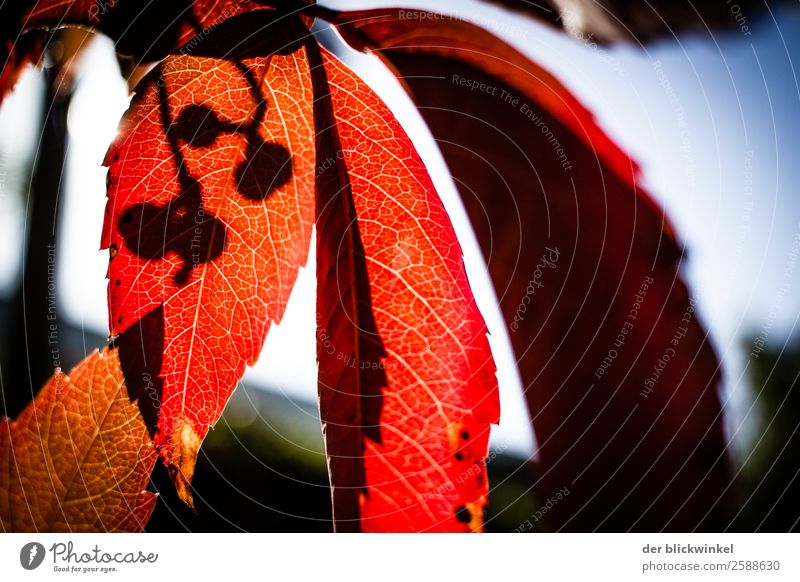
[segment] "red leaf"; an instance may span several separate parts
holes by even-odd
[[[402,77],[440,145],[463,198],[486,257],[518,360],[540,449],[540,497],[547,500],[565,486],[572,492],[546,513],[552,527],[579,530],[721,528],[728,479],[718,391],[718,364],[679,275],[682,253],[660,208],[636,185],[637,168],[627,155],[608,139],[587,110],[554,77],[487,32],[460,20],[399,16],[396,11],[380,10],[339,15],[340,30],[356,47],[380,47],[380,53]]]
[[[144,422],[125,385],[116,350],[106,349],[89,356],[67,375],[58,371],[15,421],[0,419],[0,526],[5,532],[112,531],[142,531],[155,505],[156,495],[145,491],[156,456]]]
[[[473,300],[464,269],[461,252],[448,217],[412,143],[381,99],[336,59],[323,53],[324,72],[316,68],[318,139],[318,345],[320,404],[334,497],[334,512],[337,530],[392,531],[480,531],[488,491],[485,464],[491,422],[498,422],[499,408],[494,370],[483,320]]]
[[[286,27],[263,29],[263,36],[249,44],[234,36],[231,50],[215,45],[227,59],[184,55],[169,57],[141,83],[122,125],[122,135],[108,152],[109,184],[103,247],[110,249],[109,296],[111,334],[119,334],[149,315],[144,341],[144,355],[131,350],[131,358],[144,360],[142,365],[130,363],[128,369],[154,368],[162,389],[154,439],[183,499],[192,503],[188,488],[199,444],[218,418],[248,363],[255,362],[271,323],[280,321],[299,268],[306,261],[313,216],[314,155],[311,82],[305,50],[294,43]]]

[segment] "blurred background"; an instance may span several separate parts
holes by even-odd
[[[526,17],[475,1],[460,2],[458,14],[483,25],[556,75],[595,113],[601,125],[642,166],[643,184],[666,209],[688,251],[685,275],[724,368],[723,400],[728,441],[741,496],[731,529],[777,531],[797,530],[800,517],[800,400],[797,383],[800,372],[800,266],[800,168],[795,158],[800,147],[800,87],[792,61],[800,56],[800,11],[786,8],[744,15],[747,27],[721,33],[684,35],[641,47],[630,45],[599,46],[590,39],[569,38]],[[50,42],[42,69],[29,69],[0,109],[0,372],[4,413],[14,417],[57,366],[67,370],[107,340],[106,279],[107,253],[98,251],[105,201],[105,170],[100,164],[130,97],[110,39],[76,31],[59,31]],[[300,276],[283,321],[272,329],[256,366],[248,372],[201,451],[195,478],[196,515],[176,500],[165,470],[158,464],[152,486],[162,494],[149,531],[331,531],[330,499],[316,397],[314,256]],[[470,280],[489,327],[498,366],[503,420],[494,430],[488,466],[491,486],[487,531],[513,531],[533,515],[539,504],[529,485],[536,470],[536,445],[508,337],[474,237],[436,146],[399,84],[375,58],[350,52],[324,24],[317,24],[319,39],[365,78],[393,106],[429,167],[464,247]],[[389,6],[387,2],[323,2],[331,8]],[[425,2],[402,2],[404,6],[426,8]],[[546,531],[546,519],[533,524]]]

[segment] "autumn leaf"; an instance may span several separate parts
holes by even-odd
[[[155,451],[137,406],[126,388],[116,350],[108,347],[101,352],[95,351],[66,375],[57,371],[29,406],[14,421],[0,420],[0,525],[5,532],[142,531],[155,505],[156,494],[145,491],[156,457]]]
[[[132,393],[148,390],[152,398],[138,401],[142,417],[184,500],[191,505],[190,483],[200,443],[219,416],[246,365],[255,361],[271,323],[280,321],[299,268],[305,263],[312,223],[317,222],[319,397],[339,531],[480,531],[487,492],[485,463],[490,425],[498,416],[496,385],[484,324],[472,298],[453,229],[414,147],[383,102],[339,61],[319,50],[293,12],[302,4],[195,0],[148,2],[43,1],[29,7],[15,2],[14,18],[2,26],[4,47],[16,61],[0,75],[0,93],[13,79],[26,55],[6,42],[23,30],[79,24],[105,32],[133,60],[165,59],[138,86],[118,139],[108,153],[108,199],[102,245],[109,250],[110,331],[118,340],[120,364]],[[540,447],[540,492],[545,499],[566,486],[572,491],[547,516],[560,529],[686,529],[714,527],[727,478],[717,390],[718,366],[679,274],[683,253],[662,212],[637,185],[638,167],[596,125],[590,113],[552,76],[482,29],[458,20],[388,10],[345,13],[319,9],[357,49],[375,48],[404,81],[440,144],[482,245],[517,354]],[[567,26],[582,35],[583,8]]]
[[[191,505],[190,483],[199,444],[218,418],[247,365],[256,361],[271,323],[280,321],[300,266],[305,265],[313,222],[314,152],[311,81],[305,50],[296,40],[305,31],[262,20],[260,36],[211,36],[197,53],[169,57],[141,82],[123,122],[120,137],[107,154],[109,189],[102,247],[109,249],[109,305],[111,334],[116,335],[147,319],[147,329],[143,356],[160,387],[160,406],[151,420],[155,441],[183,499]]]
[[[461,251],[446,212],[411,141],[378,95],[335,58],[323,52],[315,70],[318,135],[317,177],[318,335],[320,405],[330,469],[337,531],[481,531],[488,490],[485,464],[491,423],[498,422],[499,408],[494,364],[489,350],[485,324],[474,302],[465,273]]]
[[[638,167],[599,128],[588,111],[554,77],[494,36],[465,22],[446,18],[400,18],[395,10],[378,10],[334,15],[340,31],[356,48],[375,48],[403,80],[434,135],[457,184],[484,252],[516,353],[539,446],[541,476],[536,484],[542,499],[549,499],[565,486],[572,492],[546,513],[552,528],[575,530],[671,530],[712,529],[720,525],[728,480],[721,424],[718,363],[679,273],[683,253],[664,214],[637,183]]]

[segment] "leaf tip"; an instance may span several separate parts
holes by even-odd
[[[172,460],[168,469],[178,496],[189,508],[195,511],[191,489],[191,483],[194,473],[197,456],[201,443],[201,439],[188,419],[182,418],[175,423],[172,441]]]

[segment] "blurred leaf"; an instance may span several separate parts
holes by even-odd
[[[663,212],[637,184],[638,167],[599,129],[592,116],[556,78],[492,35],[464,21],[386,10],[341,13],[335,20],[346,39],[360,49],[373,47],[401,77],[438,142],[462,196],[487,261],[518,360],[538,443],[541,462],[540,497],[547,500],[567,485],[572,493],[546,514],[552,528],[576,530],[685,530],[718,528],[724,507],[723,491],[729,482],[721,423],[718,364],[679,274],[682,254]]]

